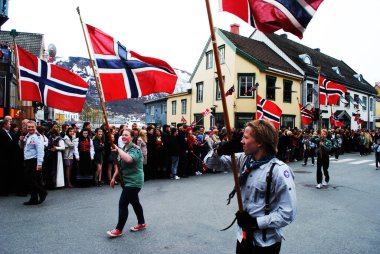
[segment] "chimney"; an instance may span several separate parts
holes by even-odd
[[[240,25],[236,23],[232,24],[230,26],[230,32],[235,34],[239,35],[239,27]]]
[[[320,48],[315,48],[314,50],[318,52],[321,52]]]

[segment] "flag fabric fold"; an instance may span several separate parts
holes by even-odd
[[[71,112],[81,112],[85,102],[87,92],[89,87],[88,83],[79,76],[69,70],[47,62],[40,59],[24,49],[20,46],[16,46],[18,61],[20,100],[25,101],[30,101],[39,102],[49,107],[50,107]]]
[[[175,86],[178,78],[174,70],[169,64],[162,60],[150,57],[143,56],[133,51],[128,49],[109,35],[94,27],[86,24],[86,28],[92,47],[93,53],[95,58],[99,76],[103,94],[104,102],[132,98],[136,98],[154,93],[163,92],[170,94],[174,92]]]
[[[330,121],[331,125],[334,126],[341,127],[345,125],[337,119],[334,114],[331,108],[331,112]]]
[[[342,96],[344,96],[347,91],[346,87],[340,84],[333,82],[322,76],[319,76],[319,78],[320,96],[319,94],[320,105],[337,105],[338,102]]]
[[[272,33],[280,29],[291,33],[297,36],[301,39],[303,37],[303,33],[323,0],[219,0],[220,6],[220,10],[228,12],[237,16],[252,26],[265,33]]]
[[[280,127],[280,119],[282,114],[282,110],[273,102],[260,97],[261,96],[257,95],[257,106],[256,119],[265,119],[272,123],[277,129]]]
[[[187,123],[187,121],[184,116],[182,116],[181,121],[183,123]]]
[[[312,123],[313,117],[313,113],[312,111],[307,109],[306,107],[299,103],[299,107],[301,112],[302,123],[305,125],[308,125]]]

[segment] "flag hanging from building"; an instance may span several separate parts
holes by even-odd
[[[221,11],[229,12],[237,16],[252,26],[265,33],[272,33],[280,29],[282,29],[295,35],[302,39],[304,31],[323,0],[246,0],[220,0],[220,7]]]
[[[131,98],[136,98],[158,92],[173,93],[178,78],[175,72],[169,64],[162,60],[150,57],[142,56],[135,52],[128,49],[109,35],[96,28],[86,24],[87,32],[89,36],[95,58],[103,93],[103,97],[106,102]]]
[[[320,105],[337,105],[338,102],[341,96],[344,96],[347,91],[346,87],[340,84],[333,82],[322,76],[319,76],[319,78],[320,96],[319,94]]]
[[[257,95],[257,106],[256,119],[265,119],[272,123],[277,129],[280,127],[280,119],[282,114],[282,110],[273,102],[260,97],[261,96]]]
[[[307,109],[306,106],[301,106],[303,105],[299,103],[299,107],[301,112],[302,123],[305,125],[308,125],[312,123],[313,117],[313,113],[312,111]]]
[[[184,116],[182,116],[181,121],[183,123],[187,123],[187,121]]]
[[[49,107],[50,107],[71,112],[81,112],[86,98],[86,94],[89,87],[88,83],[79,76],[67,69],[46,62],[38,58],[29,52],[19,46],[16,46],[18,61],[20,96],[20,100],[39,102]]]
[[[228,89],[228,90],[225,94],[226,97],[233,94],[235,90],[234,85],[232,85],[232,87]]]
[[[331,108],[331,112],[330,121],[331,125],[334,126],[341,127],[345,125],[337,119],[334,114]]]
[[[211,115],[211,111],[210,108],[205,108],[207,109],[203,112],[202,113],[203,117],[205,117],[209,115],[210,113]]]

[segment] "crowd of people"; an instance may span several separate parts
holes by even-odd
[[[119,128],[112,126],[108,129],[105,124],[94,130],[90,122],[85,122],[80,130],[76,124],[69,124],[45,126],[36,126],[36,132],[43,141],[44,151],[41,174],[42,183],[48,189],[90,185],[101,186],[109,183],[118,166],[118,158],[117,153],[111,151],[113,146],[124,147],[121,135],[126,126],[121,124]],[[225,127],[221,128],[216,127],[208,129],[181,124],[175,126],[163,125],[161,129],[151,125],[140,128],[136,125],[132,126],[133,136],[132,142],[141,148],[142,153],[144,176],[144,181],[154,179],[167,178],[178,180],[182,177],[197,176],[216,169],[208,169],[203,161],[208,152],[224,143],[227,139],[227,132]],[[1,123],[0,153],[2,164],[0,190],[1,196],[12,192],[22,196],[28,193],[24,162],[24,138],[28,133],[27,126],[28,120],[23,120],[20,127],[7,115]],[[279,140],[276,157],[285,162],[303,161],[303,166],[307,165],[309,158],[314,166],[314,160],[318,155],[318,142],[322,132],[311,129],[299,129],[281,128],[278,133]],[[340,154],[359,151],[361,156],[370,155],[380,136],[379,131],[340,129],[330,129],[326,134],[326,139],[331,141],[331,146],[326,153],[338,159]],[[243,135],[243,129],[232,129],[233,139],[240,141]],[[18,179],[11,182],[10,179]]]

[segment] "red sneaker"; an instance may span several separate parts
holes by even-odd
[[[114,230],[107,231],[107,234],[111,237],[118,237],[122,235],[123,234],[122,231],[121,231],[117,229],[112,229]]]
[[[130,228],[130,230],[135,232],[141,230],[146,229],[147,227],[147,225],[145,224],[138,224]]]

